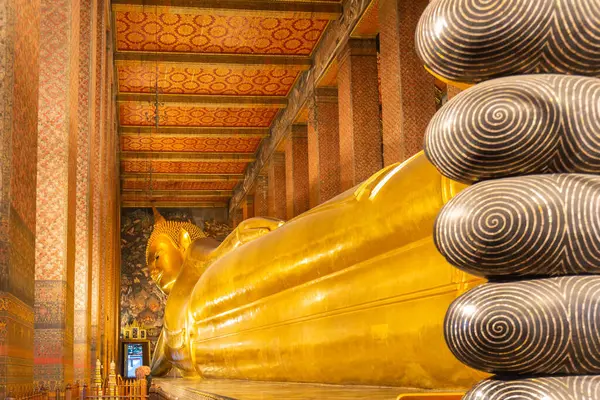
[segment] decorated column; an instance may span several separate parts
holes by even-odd
[[[38,110],[39,60],[40,36],[39,28],[40,14],[39,0],[9,0],[0,3],[0,127],[0,372],[0,398],[4,398],[9,392],[14,395],[31,389],[33,380],[35,231],[36,227],[36,183],[37,165],[36,154],[38,130],[37,124]]]
[[[268,216],[268,179],[266,175],[259,175],[256,181],[254,193],[254,216]]]
[[[308,160],[308,150],[307,125],[292,125],[290,129],[290,134],[286,141],[285,156],[286,168],[286,189],[287,219],[290,219],[308,210],[309,206]]]
[[[271,158],[268,170],[268,216],[286,220],[286,178],[285,157],[285,153],[281,152],[275,152]]]
[[[314,97],[309,100],[308,135],[308,154],[309,160],[308,169],[309,175],[310,209],[326,201],[340,193],[340,174],[339,117],[337,91],[336,87],[315,88]]]
[[[415,30],[421,15],[429,3],[429,0],[379,0],[380,49],[380,68],[384,166],[405,160],[422,150],[423,138],[428,123],[436,111],[436,105],[434,93],[434,79],[424,68],[415,51]]]
[[[58,1],[41,0],[40,36],[45,42],[40,48],[39,106],[37,160],[37,194],[35,281],[35,359],[34,378],[36,382],[50,388],[73,379],[73,369],[75,234],[78,104],[79,68],[79,38],[80,2],[73,0]]]
[[[91,306],[91,247],[92,242],[91,217],[90,168],[91,142],[93,135],[94,102],[93,97],[93,74],[95,69],[94,56],[94,34],[93,29],[95,25],[96,7],[93,0],[85,0],[80,3],[79,77],[78,101],[77,169],[77,184],[76,225],[75,274],[74,293],[75,301],[74,324],[74,379],[82,381],[90,377],[91,355]]]
[[[244,220],[254,217],[254,196],[250,195],[247,195],[242,207],[243,219]]]
[[[376,41],[372,39],[349,39],[339,58],[338,85],[339,114],[340,164],[340,177],[341,191],[348,189],[368,178],[382,167],[381,124],[379,113],[379,103]]]

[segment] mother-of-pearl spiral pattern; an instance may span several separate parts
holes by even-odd
[[[463,398],[463,400],[575,400],[593,400],[600,399],[600,376],[586,375],[580,376],[573,376],[530,378],[511,380],[497,379],[489,379],[479,383],[468,392]]]
[[[588,273],[600,274],[600,176],[576,174],[551,174],[508,178],[481,182],[467,188],[446,204],[438,215],[434,229],[434,239],[438,249],[450,263],[459,268],[475,275],[493,277],[515,275],[540,275],[545,276]]]
[[[425,151],[428,158],[444,176],[467,183],[494,178],[535,173],[565,172],[584,173],[600,173],[600,79],[594,78],[558,75],[530,75],[495,79],[478,85],[458,95],[443,107],[433,118],[428,127],[425,139]]]
[[[446,315],[445,328],[445,338],[450,349],[459,360],[475,369],[495,373],[532,374],[600,374],[600,276],[567,276],[565,277],[545,278],[511,282],[487,283],[475,288],[458,298],[450,307]]]
[[[427,67],[441,76],[453,81],[473,83],[501,76],[534,73],[559,73],[592,76],[600,76],[600,0],[433,0],[421,17],[416,33],[417,52]]]

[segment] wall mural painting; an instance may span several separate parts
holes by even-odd
[[[166,297],[151,279],[145,261],[145,254],[147,242],[153,229],[154,219],[151,209],[124,209],[121,220],[121,330],[127,325],[135,322],[144,327],[152,352],[157,341],[163,325],[164,307]],[[192,217],[190,209],[161,209],[161,213],[169,220],[191,222],[201,226],[207,235],[214,237],[218,240],[223,240],[232,229],[222,222],[213,220],[201,221],[200,223]]]

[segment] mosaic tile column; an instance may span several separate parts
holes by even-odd
[[[449,348],[461,363],[494,375],[474,386],[462,399],[471,400],[521,399],[526,400],[587,400],[600,398],[600,235],[600,45],[600,4],[597,0],[476,2],[469,0],[435,0],[424,12],[416,34],[419,54],[428,68],[447,80],[476,85],[456,95],[435,114],[425,136],[425,154],[445,177],[472,185],[456,195],[441,209],[434,226],[434,244],[449,263],[467,273],[487,278],[489,282],[464,293],[449,306],[444,323],[444,335]]]
[[[91,354],[90,315],[91,279],[91,231],[90,227],[91,217],[90,174],[90,149],[93,130],[93,107],[92,96],[94,64],[94,50],[93,32],[96,9],[93,0],[82,0],[80,4],[80,26],[78,114],[77,161],[77,177],[76,190],[77,194],[76,215],[76,256],[74,294],[75,300],[74,323],[74,379],[82,381],[90,377]]]
[[[285,154],[282,152],[276,152],[272,155],[268,169],[268,216],[278,218],[284,220],[286,219],[286,177]]]
[[[254,216],[268,216],[268,177],[260,174],[257,178],[254,191]]]
[[[430,0],[379,0],[380,41],[380,66],[384,162],[386,166],[407,159],[422,149],[423,137],[428,123],[436,111],[434,87],[434,79],[425,69],[415,50],[414,33],[421,15]]]
[[[317,88],[313,99],[309,100],[308,135],[308,152],[309,162],[308,169],[309,175],[310,209],[330,199],[340,193],[339,116],[337,92],[337,87]]]
[[[254,197],[251,195],[247,195],[242,207],[243,220],[254,217]]]
[[[308,139],[307,134],[308,130],[306,125],[292,125],[290,134],[286,140],[285,157],[286,183],[286,203],[287,219],[290,219],[308,210],[309,206],[308,158]]]
[[[33,381],[34,315],[34,286],[36,207],[35,203],[37,167],[36,158],[37,136],[39,65],[39,34],[40,8],[39,0],[8,0],[0,3],[0,307],[0,398],[4,398],[9,392],[15,394],[31,389]]]
[[[104,252],[102,238],[102,198],[103,194],[102,185],[103,180],[101,164],[101,157],[103,146],[102,136],[105,124],[105,93],[104,89],[106,85],[105,79],[106,59],[106,16],[105,11],[106,3],[101,0],[96,0],[96,11],[94,33],[93,37],[95,52],[94,66],[95,70],[92,76],[93,81],[94,101],[93,134],[91,144],[90,166],[91,170],[91,201],[92,221],[91,225],[92,233],[91,264],[92,281],[91,296],[91,371],[95,368],[96,361],[100,356],[101,343],[100,330],[100,300],[102,293],[100,289],[100,271],[102,263],[101,256]]]
[[[240,209],[236,209],[235,211],[234,209],[233,215],[229,218],[231,218],[231,223],[233,228],[236,228],[243,220],[243,211]]]
[[[80,13],[79,0],[41,0],[41,15],[40,36],[45,42],[40,51],[38,142],[36,245],[35,272],[35,357],[34,378],[37,383],[51,388],[57,383],[73,381],[73,345],[75,236],[78,104],[79,68],[79,27]]]
[[[369,177],[380,169],[383,161],[382,152],[381,122],[379,116],[378,76],[376,42],[372,39],[349,39],[339,58],[338,84],[339,116],[340,156],[340,177],[341,191],[351,188]]]

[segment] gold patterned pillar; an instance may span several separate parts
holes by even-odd
[[[79,68],[79,36],[80,2],[76,0],[41,0],[40,36],[44,41],[40,49],[39,102],[37,164],[37,200],[35,274],[35,355],[34,380],[50,388],[73,380],[74,289],[77,144]]]
[[[243,212],[242,220],[246,220],[246,219],[254,217],[254,196],[251,195],[247,195],[246,198],[243,203],[242,208],[242,214]]]
[[[308,165],[308,148],[307,125],[292,125],[290,129],[291,131],[286,141],[285,155],[286,183],[286,191],[287,219],[291,219],[309,209],[309,188]]]
[[[94,51],[94,64],[95,68],[92,78],[93,82],[92,87],[94,95],[93,130],[92,134],[90,164],[91,192],[91,203],[92,221],[90,225],[92,230],[91,267],[91,279],[92,283],[91,294],[91,349],[91,369],[95,368],[96,360],[100,358],[101,339],[100,334],[100,304],[101,294],[100,285],[101,255],[103,251],[101,238],[102,204],[103,191],[101,186],[102,182],[101,156],[102,152],[102,133],[104,129],[104,99],[106,53],[106,23],[105,2],[101,0],[96,0],[95,26],[93,31]]]
[[[238,208],[234,210],[233,215],[230,216],[231,220],[231,224],[233,228],[236,228],[243,220],[243,210]]]
[[[36,184],[37,164],[36,160],[37,136],[40,34],[39,30],[40,12],[40,0],[9,0],[0,2],[0,398],[4,398],[8,392],[16,393],[32,388],[33,379],[35,234],[36,226]]]
[[[341,191],[347,190],[366,179],[382,168],[381,124],[379,114],[379,99],[376,43],[374,39],[349,39],[339,59],[338,84],[339,119],[340,159],[340,181]]]
[[[436,106],[433,76],[426,72],[415,50],[415,32],[419,19],[430,0],[379,0],[380,47],[380,64],[384,165],[388,165],[407,159],[422,149],[424,133],[430,120],[436,111]]]
[[[281,152],[276,152],[272,155],[268,169],[268,216],[286,220],[286,178],[285,157],[285,153]]]
[[[254,195],[254,216],[261,216],[263,217],[268,215],[268,180],[267,176],[263,175],[259,175],[256,182],[255,186]]]
[[[309,101],[308,136],[308,154],[309,162],[308,169],[309,175],[310,209],[332,198],[340,193],[340,170],[339,116],[337,92],[337,87],[323,88],[316,88],[314,98]]]
[[[78,132],[77,141],[77,177],[76,190],[77,194],[76,215],[76,231],[75,278],[74,345],[73,353],[74,361],[74,379],[82,381],[89,379],[91,362],[91,334],[90,330],[91,318],[90,302],[91,298],[91,233],[90,225],[91,219],[90,174],[90,149],[93,130],[94,103],[93,96],[94,50],[93,30],[95,26],[96,5],[93,0],[82,0],[80,4],[79,78]]]

